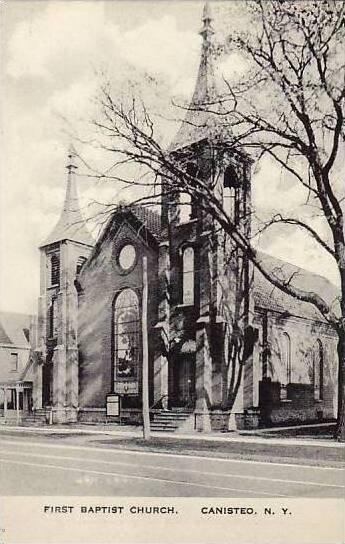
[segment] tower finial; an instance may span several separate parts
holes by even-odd
[[[208,0],[206,0],[204,6],[202,19],[203,23],[203,27],[200,33],[203,38],[204,42],[204,46],[209,44],[210,43],[211,37],[214,33],[214,31],[212,27],[212,22],[213,18],[212,16],[210,4]]]
[[[69,147],[68,150],[68,159],[66,167],[67,169],[69,174],[71,174],[78,168],[75,161],[77,154],[77,153],[72,143]]]
[[[208,21],[212,21],[213,19],[210,4],[209,0],[206,0],[203,11],[203,16],[202,18],[203,22]]]

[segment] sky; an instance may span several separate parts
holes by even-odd
[[[48,236],[59,216],[65,194],[67,150],[72,142],[79,152],[94,164],[103,159],[97,149],[83,146],[81,140],[90,134],[90,122],[97,113],[97,98],[102,77],[107,77],[112,83],[113,92],[119,95],[127,89],[128,81],[136,82],[149,105],[170,115],[172,98],[187,102],[192,92],[199,61],[201,17],[204,2],[196,1],[87,0],[57,1],[8,0],[1,3],[1,81],[3,91],[1,97],[0,244],[0,310],[36,313],[39,290],[39,245]],[[304,196],[297,186],[285,184],[281,173],[267,160],[254,168],[253,185],[253,198],[258,208],[273,211],[279,206],[288,209],[295,208]],[[287,237],[273,236],[263,244],[265,251],[323,275],[337,283],[337,273],[330,260],[300,233],[296,232]],[[79,176],[78,187],[83,212],[86,216],[92,214],[90,204],[94,200],[119,199],[117,188],[101,186],[88,177]],[[221,2],[213,2],[215,32],[224,32],[224,21]],[[232,57],[221,66],[225,73],[242,69]],[[166,125],[165,137],[169,139],[176,127]],[[154,78],[155,87],[143,76],[148,74]],[[240,8],[240,2],[234,2],[236,8]],[[227,30],[231,31],[231,19]],[[92,233],[97,236],[96,226]]]

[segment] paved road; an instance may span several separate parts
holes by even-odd
[[[57,440],[47,441],[40,437],[24,438],[2,436],[0,444],[0,495],[66,495],[103,496],[168,496],[191,497],[245,497],[249,498],[272,497],[345,497],[345,475],[342,469],[271,463],[168,454],[126,451],[122,449],[92,447],[84,445],[59,444]]]

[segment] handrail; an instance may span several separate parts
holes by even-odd
[[[158,404],[159,406],[159,402],[160,404],[164,398],[168,398],[168,394],[164,394],[166,395],[163,395],[149,407],[149,410],[154,409]]]

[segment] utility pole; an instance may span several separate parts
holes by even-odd
[[[148,365],[148,330],[147,317],[148,295],[147,265],[147,257],[143,256],[142,262],[143,274],[143,283],[142,306],[142,339],[143,353],[142,376],[142,399],[143,421],[143,436],[144,440],[150,440],[150,425],[149,402]]]

